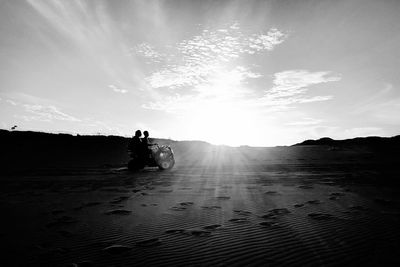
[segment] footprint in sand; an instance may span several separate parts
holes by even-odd
[[[349,206],[349,209],[355,211],[364,211],[368,210],[366,207],[358,205],[353,205],[355,206]]]
[[[208,230],[216,230],[216,229],[221,227],[223,225],[218,224],[214,224],[212,225],[204,226],[203,229]]]
[[[49,228],[54,227],[60,226],[76,223],[78,222],[78,220],[69,216],[63,216],[56,219],[56,220],[45,225]]]
[[[132,213],[130,210],[120,209],[116,209],[112,210],[109,210],[104,213],[107,215],[128,215]]]
[[[265,194],[270,195],[278,195],[280,194],[276,191],[268,191],[266,192],[265,193]]]
[[[221,207],[219,206],[203,206],[200,208],[208,210],[212,210],[221,209]]]
[[[173,206],[175,207],[171,207],[170,210],[175,211],[182,211],[186,210],[186,207],[180,206],[181,207]]]
[[[117,255],[115,254],[120,254],[128,251],[132,249],[132,247],[123,245],[110,245],[102,250],[110,254]]]
[[[291,213],[288,209],[284,208],[275,208],[277,209],[273,209],[269,211],[268,212],[268,213],[260,217],[267,219],[273,219],[277,218],[277,216],[281,215],[285,215]]]
[[[137,242],[136,241],[136,246],[142,247],[146,247],[157,246],[161,244],[161,242],[159,238],[153,238],[151,239],[145,240]]]
[[[173,234],[184,233],[185,231],[185,229],[168,229],[170,230],[166,230],[165,233],[168,234]]]
[[[108,203],[114,204],[118,204],[129,199],[131,197],[127,196],[119,196],[121,197],[117,197],[115,198],[111,201]]]
[[[148,190],[153,190],[156,188],[152,186],[144,186],[143,189]]]
[[[310,200],[306,202],[309,204],[314,204],[312,205],[321,204],[321,201],[319,200]]]
[[[341,192],[334,192],[329,195],[333,197],[345,196],[345,194]]]
[[[308,185],[301,185],[299,186],[298,187],[298,188],[305,189],[312,189],[315,187]]]
[[[160,190],[157,192],[162,193],[170,193],[174,191],[171,189],[166,189],[164,190]]]
[[[228,222],[240,223],[249,222],[247,218],[233,218],[228,220],[230,221]]]
[[[312,213],[308,214],[309,217],[316,220],[328,220],[334,218],[333,215],[325,213]]]
[[[204,236],[208,236],[212,234],[210,233],[212,232],[203,230],[197,229],[191,229],[184,231],[183,234],[194,236],[200,237]]]
[[[182,202],[178,204],[181,206],[191,206],[195,204],[192,202]]]
[[[240,216],[250,216],[252,213],[253,212],[242,210],[233,210],[234,213]]]
[[[246,189],[251,190],[255,190],[260,188],[256,186],[255,186],[246,186]]]

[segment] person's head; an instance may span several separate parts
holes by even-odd
[[[137,137],[140,137],[142,134],[140,130],[137,130],[135,133],[136,138]]]
[[[148,137],[149,136],[149,132],[148,131],[144,131],[143,133],[145,137]]]

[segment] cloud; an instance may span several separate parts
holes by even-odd
[[[326,71],[312,72],[305,70],[292,70],[276,73],[274,75],[273,86],[269,89],[260,97],[255,94],[246,87],[245,80],[253,78],[259,78],[261,74],[256,73],[243,66],[239,66],[229,71],[225,70],[220,70],[216,73],[208,76],[207,82],[193,86],[191,93],[185,94],[176,93],[164,96],[161,100],[151,102],[143,105],[144,108],[156,110],[160,110],[184,115],[211,107],[230,109],[232,113],[236,113],[240,110],[249,114],[271,113],[291,109],[297,104],[302,104],[329,100],[333,98],[331,95],[319,96],[311,96],[307,94],[311,87],[318,84],[336,81],[341,79],[338,75],[332,75]],[[310,120],[304,123],[311,123]]]
[[[150,87],[154,89],[160,88],[151,101],[142,105],[144,108],[184,114],[185,111],[200,110],[208,105],[220,106],[234,105],[236,109],[240,108],[260,112],[269,112],[288,109],[295,104],[301,104],[329,100],[334,97],[328,95],[322,95],[312,96],[308,95],[309,87],[328,82],[338,81],[342,78],[327,71],[311,72],[307,70],[290,70],[274,73],[273,86],[266,90],[261,97],[257,94],[247,84],[247,80],[260,78],[264,75],[253,70],[253,66],[248,66],[238,63],[246,62],[245,58],[256,54],[271,51],[288,38],[287,34],[275,28],[270,29],[265,33],[255,33],[241,28],[239,24],[235,23],[227,27],[211,30],[206,28],[199,34],[180,42],[174,47],[157,48],[146,44],[142,44],[136,48],[136,52],[148,59],[159,63],[159,69],[152,72],[145,78]]]
[[[309,91],[309,87],[318,84],[332,82],[341,80],[341,77],[336,75],[330,75],[331,73],[327,71],[312,72],[305,70],[289,70],[287,71],[279,72],[274,74],[273,87],[265,91],[265,94],[262,99],[266,105],[288,105],[296,103],[306,103],[329,100],[333,98],[332,96],[315,96],[311,97],[305,95]]]
[[[217,72],[208,76],[206,82],[199,84],[193,86],[190,93],[182,94],[176,93],[162,97],[160,100],[151,102],[143,105],[144,108],[148,109],[161,110],[174,113],[178,113],[188,111],[195,111],[211,105],[224,105],[228,103],[236,105],[236,107],[249,107],[252,103],[247,102],[246,99],[252,94],[242,86],[245,80],[260,77],[260,73],[252,72],[247,68],[242,66],[238,66],[230,70],[221,69]]]
[[[153,62],[159,63],[163,61],[163,59],[167,56],[164,54],[162,54],[156,51],[154,47],[149,44],[145,43],[140,43],[142,44],[139,44],[133,48],[129,49],[129,51],[128,55],[132,55],[131,56],[135,53],[135,54],[140,55],[146,58],[151,60]]]
[[[34,116],[24,116],[30,120],[50,121],[54,120],[71,121],[76,121],[74,122],[80,121],[80,120],[59,110],[57,107],[53,106],[31,105],[33,104],[23,104],[25,111],[34,114]]]
[[[155,48],[147,45],[142,45],[136,50],[145,57],[160,62],[160,68],[155,70],[145,78],[151,89],[163,89],[156,92],[151,101],[143,105],[144,108],[179,113],[199,110],[208,105],[225,105],[230,102],[238,107],[249,108],[253,103],[248,100],[252,93],[245,85],[247,80],[261,78],[262,74],[253,70],[253,66],[246,66],[242,64],[238,64],[238,60],[244,59],[245,56],[272,50],[287,38],[286,34],[274,28],[269,30],[265,33],[257,33],[241,30],[239,24],[235,23],[227,27],[213,30],[205,29],[199,34],[178,43],[173,47],[165,47],[162,53]]]
[[[14,106],[15,106],[18,104],[14,101],[9,99],[7,100],[6,101],[6,102]]]
[[[142,69],[139,63],[135,58],[127,57],[126,53],[132,42],[125,32],[125,28],[118,24],[120,18],[115,18],[110,10],[108,3],[101,1],[94,2],[77,0],[73,1],[52,0],[44,1],[26,0],[32,7],[47,23],[50,27],[41,27],[37,29],[42,42],[49,47],[52,48],[52,52],[63,58],[67,61],[71,61],[76,64],[75,59],[80,60],[105,74],[103,78],[113,81],[118,80],[121,86],[125,87],[129,87],[143,83],[143,78]],[[71,48],[76,48],[76,49],[64,51],[66,44]],[[66,54],[71,55],[70,52],[76,53],[75,57],[67,57]]]
[[[177,88],[187,86],[195,86],[208,80],[208,76],[213,73],[217,72],[228,63],[243,56],[272,50],[286,39],[288,35],[274,28],[264,34],[241,31],[238,22],[224,29],[212,30],[205,29],[199,34],[189,39],[183,40],[172,47],[164,47],[168,53],[160,53],[154,50],[150,45],[142,44],[136,48],[138,53],[142,54],[145,57],[157,62],[165,62],[165,66],[149,75],[146,79],[152,88],[160,88],[164,87],[173,88]]]
[[[109,85],[107,86],[115,92],[124,94],[128,92],[128,90],[119,88],[117,86],[113,85]]]

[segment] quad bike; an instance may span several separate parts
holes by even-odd
[[[140,156],[136,153],[129,151],[131,159],[128,163],[128,170],[138,170],[142,169],[147,166],[150,167],[157,167],[161,170],[168,170],[172,168],[175,164],[174,155],[173,151],[171,147],[167,145],[161,145],[155,144],[149,147],[149,154]]]

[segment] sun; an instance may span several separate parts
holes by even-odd
[[[191,130],[197,138],[197,139],[207,141],[213,144],[220,145],[224,145],[237,146],[249,143],[246,139],[255,128],[253,123],[253,119],[250,113],[235,107],[235,103],[209,103],[202,108],[192,112],[190,126]]]

